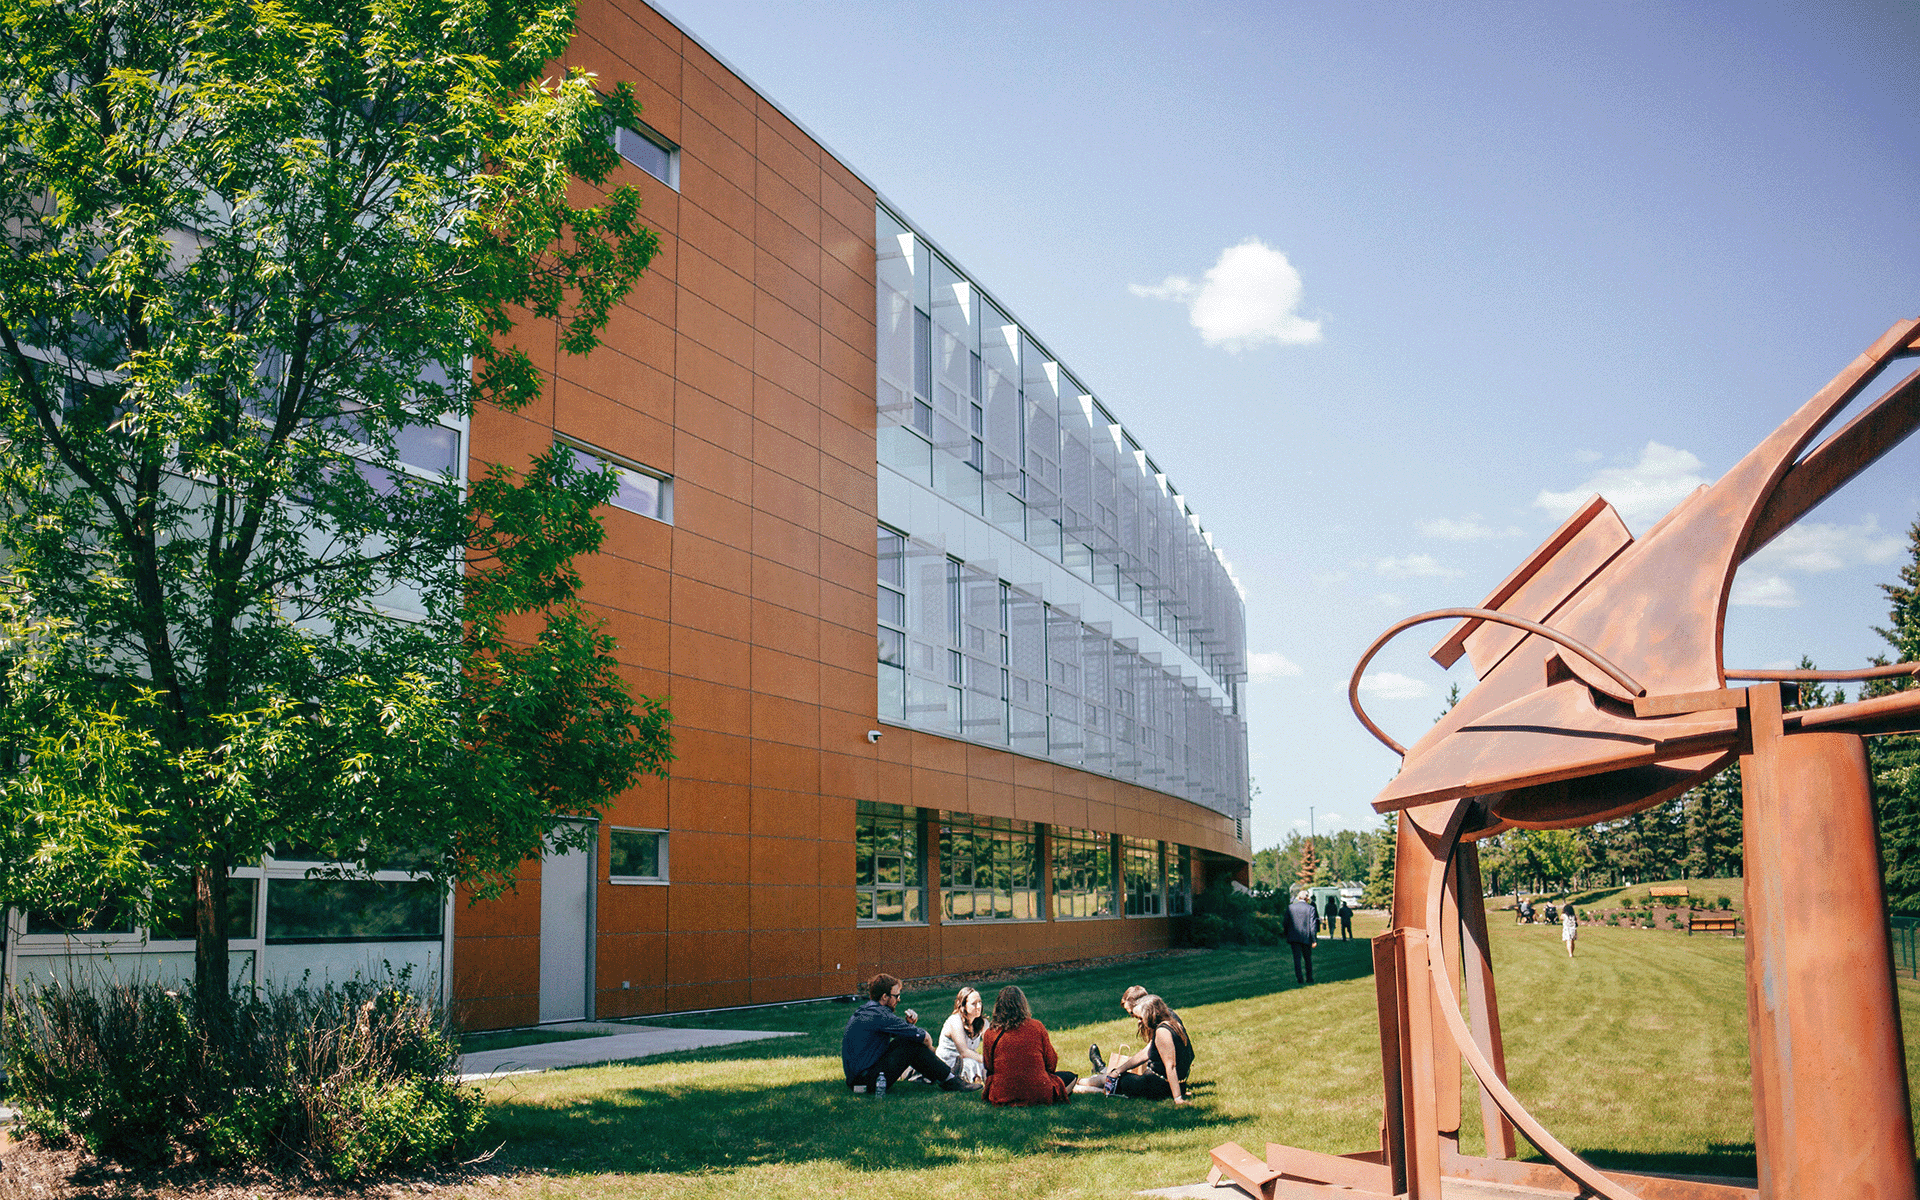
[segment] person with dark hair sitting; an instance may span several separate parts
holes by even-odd
[[[1105,1071],[1079,1083],[1076,1090],[1147,1099],[1172,1099],[1177,1105],[1190,1102],[1184,1086],[1194,1058],[1192,1040],[1178,1017],[1159,996],[1147,995],[1136,1002],[1134,1012],[1147,1048],[1140,1052],[1108,1063]]]
[[[1026,998],[1020,987],[1009,985],[999,993],[990,1026],[982,1039],[986,1074],[986,1100],[997,1105],[1030,1105],[1063,1103],[1070,1099],[1075,1073],[1057,1070],[1057,1055],[1043,1024],[1033,1018]]]
[[[849,1088],[871,1089],[880,1074],[895,1082],[910,1068],[947,1091],[979,1091],[981,1084],[962,1081],[934,1051],[931,1037],[914,1023],[918,1015],[909,1009],[904,1018],[895,1012],[903,988],[900,979],[882,972],[868,984],[869,1001],[856,1010],[846,1025],[842,1047],[843,1071]]]

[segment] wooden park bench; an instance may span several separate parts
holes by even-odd
[[[1738,932],[1738,915],[1732,912],[1704,913],[1695,912],[1690,918],[1688,925],[1689,936],[1695,931],[1733,934]]]
[[[1654,886],[1649,889],[1650,896],[1657,897],[1688,897],[1690,893],[1689,887],[1682,885],[1669,885],[1667,886]]]

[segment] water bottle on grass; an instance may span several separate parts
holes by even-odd
[[[877,1075],[874,1087],[874,1095],[876,1099],[882,1100],[886,1097],[887,1091],[887,1078],[884,1072]]]

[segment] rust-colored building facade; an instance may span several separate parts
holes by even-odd
[[[470,470],[524,461],[558,440],[624,471],[603,553],[580,564],[587,599],[615,636],[631,687],[670,700],[678,758],[669,780],[649,780],[619,798],[601,823],[595,855],[527,863],[515,894],[451,908],[450,995],[465,1027],[487,1028],[782,1001],[848,992],[880,969],[911,977],[1166,947],[1198,887],[1245,871],[1244,649],[1238,595],[1222,595],[1226,569],[1155,465],[1045,351],[896,215],[864,180],[671,21],[636,0],[587,0],[567,63],[634,87],[647,128],[623,135],[621,181],[639,186],[662,249],[590,357],[559,355],[553,324],[527,320],[515,333],[553,380],[544,401],[519,413],[477,412],[470,427]],[[1177,556],[1194,583],[1151,583]]]

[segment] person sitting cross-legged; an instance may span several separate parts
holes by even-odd
[[[895,1012],[903,988],[900,979],[882,972],[867,985],[870,999],[851,1016],[844,1032],[842,1048],[843,1070],[848,1088],[872,1088],[878,1076],[884,1073],[890,1081],[897,1081],[909,1067],[948,1091],[979,1091],[982,1085],[963,1081],[935,1052],[931,1037],[914,1023],[918,1016],[910,1008],[904,1018]]]
[[[1177,1104],[1189,1103],[1185,1082],[1194,1060],[1192,1041],[1183,1024],[1159,996],[1147,995],[1136,1002],[1134,1011],[1139,1029],[1146,1042],[1146,1050],[1109,1062],[1105,1071],[1076,1084],[1075,1091],[1100,1092],[1144,1099],[1171,1099]]]
[[[1057,1070],[1057,1055],[1043,1024],[1034,1018],[1022,989],[1009,985],[999,993],[990,1025],[983,1038],[983,1055],[986,1072],[986,1098],[991,1104],[1024,1106],[1061,1103],[1069,1100],[1076,1076],[1071,1072]]]

